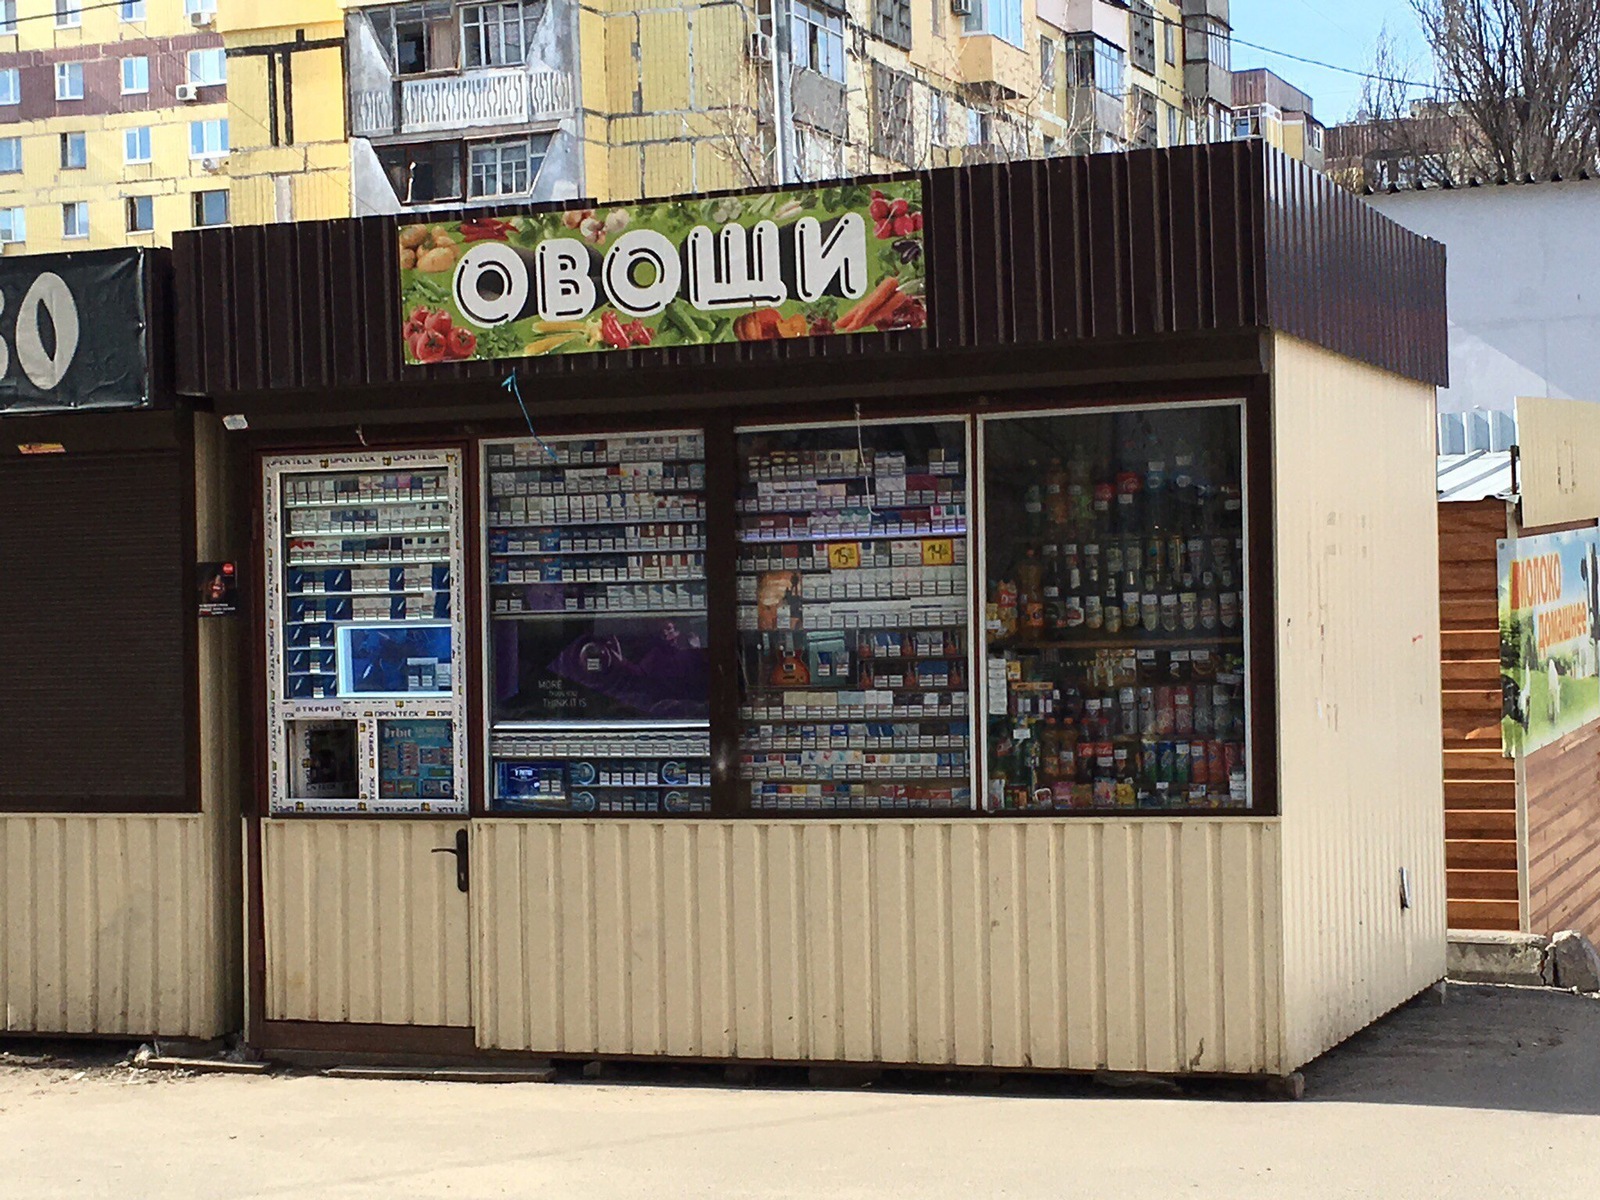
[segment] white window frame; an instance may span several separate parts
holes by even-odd
[[[228,190],[222,187],[221,189],[202,189],[194,192],[191,199],[193,224],[195,228],[214,228],[228,225],[231,220],[231,207]],[[223,198],[224,213],[222,221],[204,222],[200,220],[202,201],[201,197],[219,195]]]
[[[146,0],[121,0],[119,11],[119,21],[127,23],[143,23],[146,19]]]
[[[840,12],[810,0],[790,0],[791,42],[794,67],[808,69],[836,82],[845,83],[844,15]]]
[[[949,145],[949,97],[939,90],[932,90],[929,97],[929,132],[932,145],[938,147],[945,147]]]
[[[531,194],[544,160],[544,153],[539,154],[536,166],[532,138],[516,138],[512,139],[468,143],[466,156],[467,196],[469,200],[525,196]],[[519,168],[526,175],[521,187],[504,188],[503,181],[507,171],[511,172],[514,181]],[[496,182],[499,186],[497,190],[479,189],[480,165],[482,169],[481,177],[487,184],[488,170],[492,168]],[[488,161],[490,155],[494,155],[492,164]]]
[[[217,12],[217,0],[185,0],[185,15],[193,15],[197,13],[203,13],[213,15]]]
[[[137,126],[124,129],[124,165],[144,165],[152,162],[152,135],[150,126]],[[142,145],[142,157],[138,152]]]
[[[226,156],[229,152],[229,135],[227,118],[214,118],[207,120],[198,120],[189,122],[190,158],[195,159]],[[211,145],[211,135],[214,131],[218,134],[217,145]],[[196,149],[196,137],[199,133],[200,148]]]
[[[1057,83],[1057,61],[1058,47],[1056,41],[1047,34],[1041,34],[1039,40],[1040,64],[1040,77],[1042,88],[1054,93]]]
[[[149,59],[144,55],[121,58],[120,65],[121,93],[125,95],[132,94],[147,94],[149,90]],[[130,69],[134,70],[136,76],[131,86],[129,78]],[[142,68],[136,65],[142,63]]]
[[[55,63],[55,98],[59,101],[83,100],[84,96],[84,85],[83,64],[79,62]],[[76,82],[76,91],[64,90],[66,83],[75,78]]]
[[[17,0],[0,0],[0,36],[13,36],[18,34],[17,15]]]
[[[0,106],[7,106],[20,104],[20,73],[18,69],[13,67],[0,70],[0,80],[4,80],[5,86],[0,95]]]
[[[54,24],[57,29],[82,27],[82,0],[55,0],[54,9]]]
[[[62,204],[62,236],[64,240],[88,239],[89,235],[89,222],[88,203],[84,201],[70,201]],[[69,224],[69,213],[78,219]]]
[[[225,49],[219,47],[213,48],[191,50],[187,52],[185,61],[186,81],[194,86],[221,86],[226,84],[226,66]],[[202,77],[196,69],[196,63],[214,63],[220,70],[214,77],[208,76]]]
[[[1025,47],[1024,36],[1025,26],[1022,0],[974,0],[971,11],[964,19],[963,33],[967,35],[989,35],[998,37],[1020,49]]]
[[[526,62],[529,36],[537,19],[537,11],[515,0],[490,0],[484,3],[463,6],[460,10],[460,60],[464,69],[521,66]],[[514,52],[510,49],[508,33],[514,29],[517,45]]]
[[[19,244],[26,241],[26,209],[22,206],[0,207],[0,244]]]
[[[14,149],[15,155],[15,166],[5,167],[0,159],[0,174],[21,174],[24,169],[24,161],[22,141],[21,136],[0,137],[0,148]]]
[[[153,205],[154,196],[149,195],[136,195],[126,197],[125,212],[125,224],[126,232],[132,234],[153,233],[155,228]],[[149,206],[150,220],[149,225],[145,227],[135,228],[130,219],[140,201],[144,202]]]

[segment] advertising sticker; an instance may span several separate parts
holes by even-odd
[[[1509,757],[1521,757],[1600,717],[1600,679],[1597,675],[1597,634],[1600,630],[1597,571],[1600,542],[1595,528],[1519,539],[1501,539],[1498,544],[1503,750]]]

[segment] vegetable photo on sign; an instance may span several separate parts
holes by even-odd
[[[407,364],[515,358],[660,347],[772,340],[921,328],[928,323],[921,188],[915,180],[691,200],[404,225],[398,230],[402,337]]]

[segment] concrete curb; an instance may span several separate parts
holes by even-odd
[[[1538,934],[1486,931],[1451,930],[1448,934],[1446,977],[1455,981],[1558,988],[1588,992],[1600,991],[1600,954],[1583,934],[1568,929],[1549,937]]]

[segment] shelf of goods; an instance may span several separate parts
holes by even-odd
[[[698,431],[496,442],[485,447],[487,652],[491,680],[490,810],[501,812],[621,815],[690,815],[710,812],[704,438]]]
[[[741,680],[739,767],[744,800],[754,810],[815,812],[956,811],[971,809],[967,491],[961,423],[911,423],[896,427],[843,427],[740,434],[741,489],[738,504],[737,616]]]
[[[989,432],[988,593],[986,615],[987,806],[999,810],[1239,809],[1249,807],[1246,739],[1243,528],[1236,411],[1213,407],[1176,418],[1168,412],[1040,419]],[[1008,455],[1054,444],[1065,452],[1045,463]]]
[[[366,694],[439,696],[453,690],[453,666],[447,630],[452,617],[451,514],[445,469],[283,474],[284,695],[287,700],[325,700]]]

